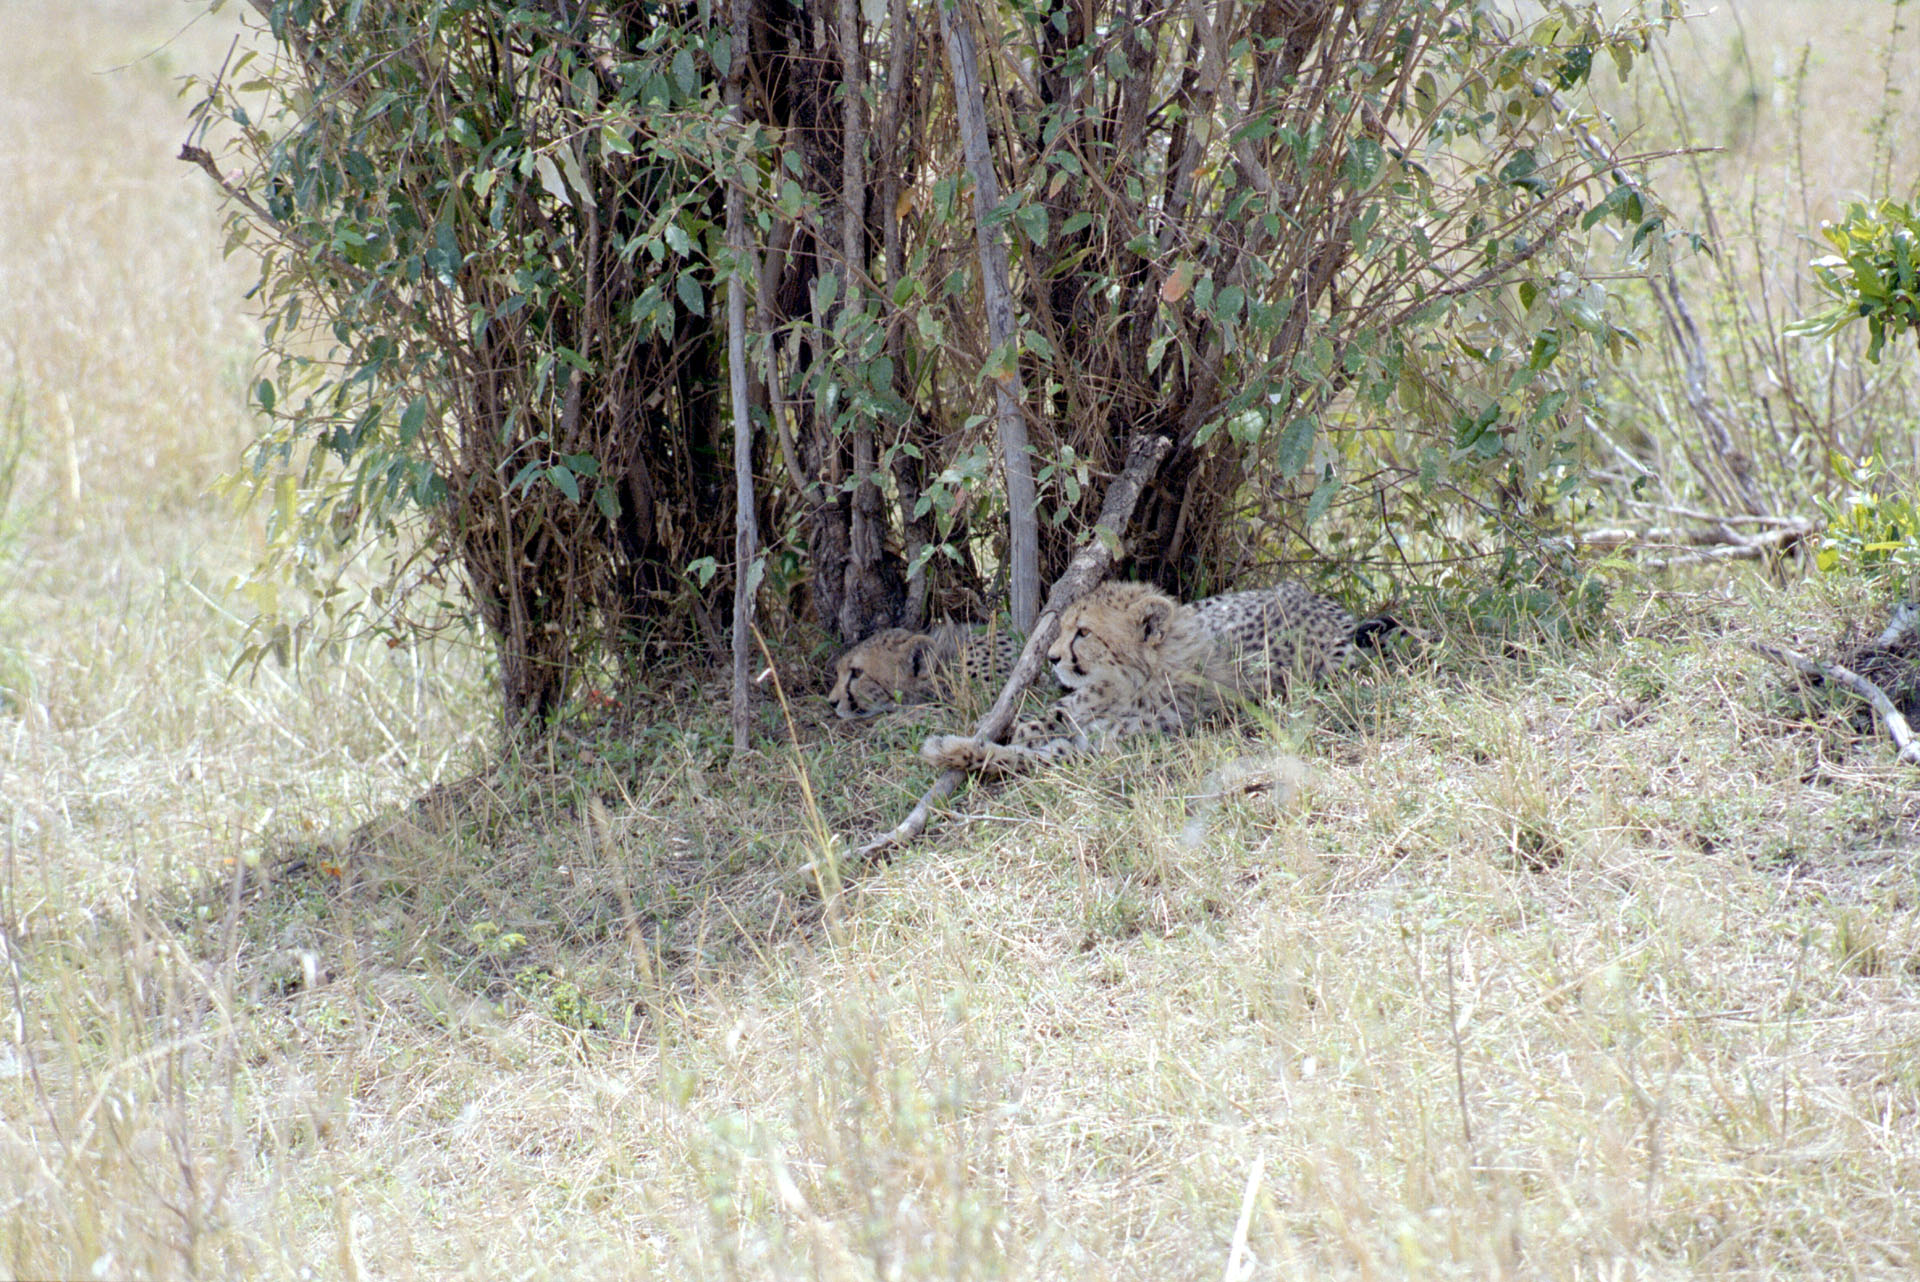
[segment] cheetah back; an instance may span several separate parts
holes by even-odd
[[[1296,673],[1318,680],[1344,669],[1352,659],[1355,620],[1344,608],[1298,583],[1284,582],[1271,588],[1221,594],[1191,604],[1196,625],[1213,640],[1206,676],[1246,693],[1260,693],[1271,687],[1282,687]]]

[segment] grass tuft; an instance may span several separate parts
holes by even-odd
[[[916,745],[961,719],[920,708],[849,726],[825,708],[809,658],[773,653],[788,700],[759,707],[754,753],[731,759],[721,686],[690,676],[536,751],[496,756],[484,665],[469,649],[362,646],[229,682],[243,607],[226,594],[261,533],[205,492],[248,435],[249,322],[234,310],[244,276],[218,261],[204,185],[179,169],[169,69],[217,63],[227,36],[207,22],[169,45],[147,9],[101,3],[0,18],[10,137],[34,143],[0,155],[0,390],[0,726],[0,1274],[31,1277],[642,1276],[699,1278],[1910,1277],[1920,1266],[1920,790],[1849,704],[1803,688],[1745,649],[1758,638],[1817,653],[1879,629],[1889,603],[1873,581],[1712,569],[1618,590],[1605,626],[1568,641],[1418,618],[1430,640],[1214,733],[959,793],[923,842],[875,866],[847,863],[849,843],[899,818],[930,781]],[[1777,137],[1766,92],[1727,107],[1743,138]],[[1844,70],[1809,58],[1799,93]]]

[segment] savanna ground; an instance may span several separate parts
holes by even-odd
[[[938,716],[911,712],[852,730],[830,720],[797,654],[752,761],[730,766],[712,684],[691,676],[533,759],[493,760],[492,696],[473,650],[358,648],[228,680],[245,606],[226,594],[260,532],[208,486],[239,457],[253,335],[203,181],[171,158],[183,133],[174,77],[218,60],[228,38],[185,6],[98,3],[0,10],[0,775],[6,972],[0,976],[0,1273],[18,1277],[421,1276],[1364,1278],[1912,1277],[1920,1268],[1920,789],[1846,704],[1797,692],[1743,646],[1754,638],[1825,650],[1851,622],[1878,629],[1889,602],[1872,582],[1785,566],[1639,579],[1618,570],[1607,625],[1587,640],[1493,645],[1453,630],[1430,651],[1297,701],[1261,725],[964,795],[925,840],[879,867],[837,870],[832,837],[894,821],[928,780],[910,750]],[[1701,162],[1702,189],[1722,196],[1727,270],[1769,280],[1806,255],[1789,224],[1865,184],[1881,84],[1888,6],[1769,2],[1701,18],[1672,48],[1696,135],[1732,149]],[[1212,772],[1245,759],[1280,764],[1281,787],[1206,801]],[[1914,83],[1915,39],[1894,42],[1894,83]]]

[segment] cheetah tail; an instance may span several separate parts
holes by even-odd
[[[1380,649],[1385,638],[1392,633],[1403,630],[1401,624],[1390,615],[1380,615],[1358,622],[1355,627],[1352,640],[1356,647],[1368,647],[1376,650]]]

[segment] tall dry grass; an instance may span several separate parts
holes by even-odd
[[[241,623],[224,585],[254,557],[260,529],[209,492],[254,430],[244,405],[256,335],[242,300],[246,271],[224,261],[205,181],[172,159],[184,132],[177,77],[224,56],[231,33],[182,4],[96,4],[0,12],[0,73],[6,122],[0,160],[0,460],[0,836],[4,857],[5,1038],[0,1039],[0,1191],[7,1227],[2,1271],[11,1276],[193,1275],[222,1257],[240,1151],[232,1100],[235,1012],[219,968],[192,952],[163,902],[185,885],[224,882],[274,834],[338,822],[414,793],[484,733],[467,700],[476,666],[465,655],[351,651],[323,669],[226,679]]]
[[[1148,746],[1112,768],[1081,767],[965,794],[927,842],[822,898],[828,831],[864,831],[897,816],[923,780],[910,749],[938,714],[908,713],[850,731],[804,701],[756,760],[729,766],[725,727],[694,687],[670,691],[630,721],[467,776],[490,727],[472,655],[356,649],[301,670],[226,680],[239,609],[222,591],[259,534],[206,491],[249,434],[244,272],[220,263],[205,188],[180,164],[172,74],[219,59],[228,37],[210,24],[164,44],[189,8],[97,5],[1,15],[0,409],[21,455],[0,525],[0,1274],[28,1277],[1400,1278],[1905,1278],[1920,1270],[1920,807],[1911,777],[1844,705],[1788,687],[1740,645],[1758,635],[1816,649],[1879,607],[1870,584],[1720,575],[1620,593],[1612,632],[1581,648],[1486,649],[1459,635],[1419,659],[1296,702],[1251,733]],[[1287,792],[1198,801],[1222,766],[1275,753],[1300,759]],[[1673,64],[1699,120],[1730,78],[1710,46]],[[1874,93],[1839,76],[1821,93],[1834,120]],[[1750,32],[1801,18],[1814,6],[1741,6]],[[1763,94],[1748,135],[1785,128]],[[1705,182],[1719,200],[1738,192],[1731,169]]]
[[[1882,459],[1894,489],[1920,482],[1920,438],[1911,429],[1919,391],[1910,347],[1897,348],[1880,365],[1867,361],[1864,327],[1815,343],[1786,336],[1785,327],[1826,305],[1805,267],[1811,258],[1831,252],[1817,231],[1852,202],[1913,198],[1919,190],[1920,121],[1910,91],[1920,79],[1920,25],[1905,6],[1888,3],[1797,4],[1732,1],[1680,26],[1654,56],[1654,73],[1611,95],[1617,124],[1639,150],[1675,153],[1649,168],[1645,177],[1671,202],[1684,225],[1705,235],[1712,255],[1683,262],[1670,287],[1680,301],[1663,306],[1645,290],[1628,293],[1631,317],[1648,345],[1612,379],[1617,408],[1649,468],[1650,493],[1667,506],[1733,506],[1736,489],[1687,395],[1690,376],[1755,474],[1755,488],[1770,512],[1816,516],[1814,498],[1833,498],[1846,482],[1833,457]],[[1690,375],[1676,330],[1690,320],[1701,333],[1699,370]]]

